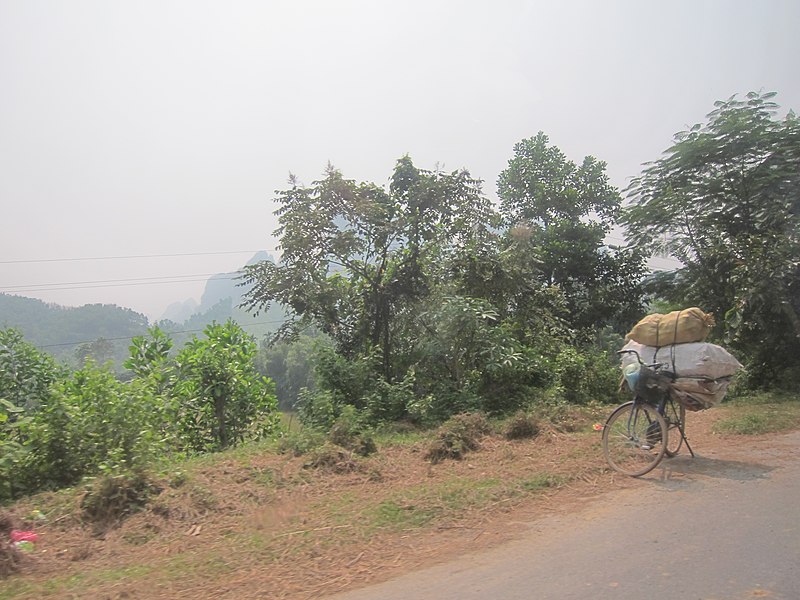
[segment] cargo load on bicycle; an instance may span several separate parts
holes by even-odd
[[[693,307],[665,314],[652,314],[645,317],[638,322],[626,336],[626,340],[632,340],[648,346],[659,347],[671,344],[678,344],[696,342],[702,342],[708,335],[715,324],[715,320],[713,314],[703,312],[699,307]]]
[[[637,354],[621,353],[623,372],[632,372],[639,367],[638,355],[644,363],[665,363],[664,370],[670,373],[668,390],[673,399],[688,410],[695,411],[711,408],[721,403],[734,374],[743,366],[723,347],[703,341],[714,324],[713,316],[696,307],[663,315],[651,315],[641,320],[627,336],[628,341],[622,351],[634,350]],[[637,390],[645,396],[648,392],[646,382],[641,382]],[[655,384],[651,381],[649,385],[656,392]],[[662,388],[668,384],[662,381],[658,386]]]

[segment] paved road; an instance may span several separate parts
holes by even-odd
[[[580,511],[519,525],[527,530],[518,540],[489,551],[400,577],[386,583],[335,596],[335,600],[492,600],[571,599],[656,600],[665,599],[734,600],[758,598],[800,600],[800,432],[778,436],[754,449],[743,438],[741,448],[691,458],[681,456],[666,462],[649,478],[633,487],[606,495]]]

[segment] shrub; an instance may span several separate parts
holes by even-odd
[[[325,437],[323,433],[315,429],[308,428],[298,431],[293,431],[285,433],[278,441],[277,448],[277,452],[281,454],[286,454],[290,453],[296,456],[301,456],[321,446],[325,443]]]
[[[367,456],[377,451],[377,448],[373,438],[364,426],[362,417],[360,418],[355,408],[351,406],[345,406],[342,410],[341,414],[333,425],[328,435],[328,439],[331,443],[352,451],[361,456]]]
[[[229,320],[224,326],[214,323],[205,328],[205,339],[195,339],[188,343],[176,358],[177,380],[172,392],[179,406],[178,418],[181,436],[190,449],[200,451],[213,451],[229,447],[248,438],[257,438],[276,430],[278,423],[277,402],[271,381],[259,375],[255,369],[256,343],[237,324]]]
[[[164,451],[164,430],[168,422],[165,399],[154,394],[146,384],[135,380],[126,384],[117,381],[109,371],[96,367],[90,360],[84,368],[54,385],[49,397],[25,427],[25,445],[23,458],[13,465],[9,476],[14,478],[16,494],[73,485],[83,477],[95,475],[99,473],[142,468]]]
[[[538,418],[530,414],[523,411],[518,411],[514,416],[510,418],[506,425],[505,432],[506,439],[512,440],[527,439],[536,437],[540,432],[541,428]]]
[[[333,424],[341,411],[342,405],[336,398],[333,392],[326,390],[320,390],[312,391],[308,389],[302,389],[299,395],[299,408],[298,412],[301,422],[309,426],[324,429],[329,429]]]
[[[435,438],[424,457],[434,464],[446,459],[460,460],[468,452],[478,450],[480,439],[490,432],[491,428],[485,416],[479,413],[467,413],[454,416],[447,421],[437,430]]]
[[[92,525],[95,533],[101,533],[117,525],[130,515],[140,510],[144,507],[151,496],[160,492],[160,488],[153,483],[150,478],[142,473],[130,473],[113,476],[104,476],[96,480],[84,496],[81,502],[81,510],[83,518]]]
[[[604,351],[600,351],[589,348],[580,350],[572,347],[564,347],[555,359],[555,369],[558,376],[558,383],[563,393],[564,399],[568,404],[586,404],[592,402],[613,402],[618,401],[618,388],[620,373],[616,362]]]

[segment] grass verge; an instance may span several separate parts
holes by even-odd
[[[756,396],[745,397],[737,399],[729,405],[734,409],[734,414],[715,423],[712,429],[716,433],[744,435],[756,435],[789,431],[800,427],[800,401],[795,397],[784,395],[773,395],[761,394]]]

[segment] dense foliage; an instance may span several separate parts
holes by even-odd
[[[718,102],[706,121],[676,135],[675,142],[634,181],[630,189],[632,203],[624,217],[629,238],[640,249],[674,255],[684,266],[656,279],[655,292],[677,304],[702,306],[717,313],[722,333],[748,364],[749,383],[760,386],[800,382],[800,120],[790,111],[783,119],[776,117],[778,107],[772,100],[774,93],[749,93],[745,99],[733,98]]]
[[[127,355],[127,342],[119,339],[144,334],[149,324],[145,315],[118,306],[105,304],[92,304],[79,307],[64,307],[34,299],[0,293],[0,326],[12,327],[22,333],[28,342],[47,349],[60,362],[78,367],[82,366],[86,359],[91,359],[100,364],[110,361],[120,365]],[[83,342],[77,346],[74,342]]]
[[[292,178],[289,189],[277,192],[281,262],[263,262],[246,269],[245,281],[251,288],[244,301],[257,311],[277,303],[287,309],[293,319],[283,332],[283,340],[297,340],[301,331],[313,327],[331,342],[318,344],[314,354],[315,381],[295,394],[306,421],[329,426],[345,406],[353,406],[374,423],[406,419],[427,423],[439,422],[461,411],[506,412],[546,398],[582,402],[614,396],[614,383],[602,389],[584,385],[594,371],[614,372],[611,358],[593,344],[596,328],[612,325],[623,331],[641,314],[642,261],[634,255],[605,247],[602,240],[622,202],[617,191],[608,184],[604,164],[588,157],[579,170],[541,135],[517,145],[517,155],[500,179],[505,201],[499,213],[483,195],[480,183],[464,171],[445,173],[418,169],[407,156],[398,161],[387,189],[346,179],[330,166],[323,179],[305,187]],[[545,185],[557,173],[572,172],[568,180]],[[279,367],[282,357],[272,351],[272,364]],[[526,197],[525,187],[544,190]],[[614,376],[597,376],[607,384]],[[569,230],[566,242],[560,235]]]
[[[397,161],[387,187],[348,179],[330,165],[321,179],[306,187],[293,177],[288,188],[277,192],[281,260],[253,263],[243,271],[243,308],[287,320],[272,342],[261,347],[234,322],[208,324],[202,336],[175,340],[176,323],[147,329],[144,316],[99,306],[64,312],[73,336],[94,340],[71,350],[77,370],[71,373],[14,329],[0,330],[0,502],[34,491],[73,484],[90,475],[136,471],[159,455],[215,451],[269,434],[278,428],[276,391],[283,409],[296,409],[306,424],[329,430],[329,440],[366,453],[375,449],[367,433],[376,424],[403,421],[434,426],[463,413],[518,414],[521,431],[532,431],[531,408],[558,413],[565,405],[616,400],[619,373],[613,352],[622,344],[622,336],[650,305],[700,306],[718,313],[719,332],[747,363],[748,383],[763,387],[800,381],[800,122],[792,112],[778,120],[772,93],[720,102],[704,123],[678,135],[672,147],[632,182],[629,206],[622,210],[620,193],[609,184],[604,163],[590,156],[574,164],[542,133],[518,143],[498,180],[498,207],[483,194],[482,183],[464,170],[448,173],[418,169],[407,155]],[[97,324],[113,321],[132,336],[123,378],[113,375],[105,361],[120,354]],[[0,311],[15,304],[37,333],[55,309],[0,296]],[[645,279],[644,257],[656,252],[674,255],[683,267]],[[621,216],[632,245],[626,249],[607,246],[604,241]],[[207,316],[232,314],[232,301],[209,296]],[[449,433],[442,439],[445,451],[469,447]],[[95,321],[91,336],[82,326]]]
[[[527,236],[540,281],[548,286],[557,286],[565,297],[571,326],[580,331],[593,329],[609,323],[621,329],[640,316],[642,309],[642,293],[640,282],[644,274],[644,264],[641,254],[618,248],[606,247],[604,240],[619,216],[621,197],[617,189],[610,185],[605,170],[606,164],[588,155],[579,166],[571,161],[541,132],[537,136],[519,142],[514,148],[514,155],[497,180],[501,214],[507,226],[514,229],[516,237]]]
[[[81,368],[71,373],[56,367],[54,361],[31,346],[15,330],[0,330],[0,491],[0,501],[42,489],[53,489],[77,483],[82,477],[139,470],[164,454],[215,450],[272,432],[277,424],[277,406],[271,382],[255,372],[256,344],[234,323],[209,325],[203,339],[195,339],[175,358],[170,358],[171,340],[157,327],[149,335],[134,338],[127,364],[134,376],[123,383],[107,369],[90,360]]]

